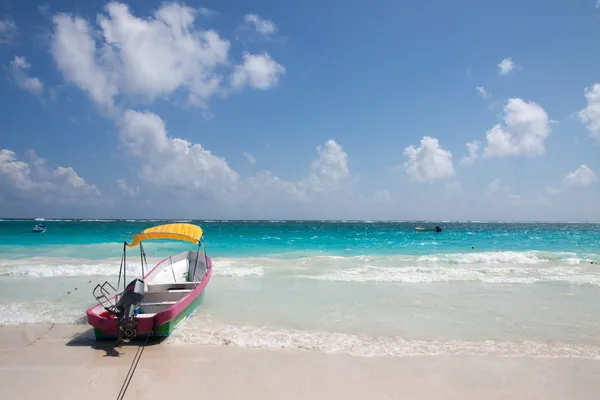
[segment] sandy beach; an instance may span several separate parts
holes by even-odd
[[[440,399],[598,399],[597,379],[600,374],[600,360],[580,358],[532,358],[472,356],[361,357],[346,355],[334,355],[298,350],[270,350],[147,343],[124,398],[133,399],[160,398],[164,396],[199,396],[203,398],[232,399],[264,398],[273,399],[396,399],[401,398]],[[28,324],[0,327],[0,376],[3,398],[14,399],[59,398],[64,399],[95,399],[116,398],[126,377],[138,348],[137,344],[125,346],[114,351],[110,343],[99,345],[92,341],[88,326]]]

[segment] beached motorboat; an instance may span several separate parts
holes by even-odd
[[[45,223],[39,223],[35,225],[35,226],[32,230],[32,232],[37,233],[43,233],[46,231],[47,227]]]
[[[432,232],[440,232],[443,230],[438,226],[436,224],[436,226],[432,228],[416,227],[415,226],[415,230],[419,231]]]
[[[120,292],[107,281],[95,287],[93,293],[99,304],[87,309],[87,322],[93,326],[96,339],[116,339],[117,347],[136,338],[146,338],[150,336],[165,337],[170,335],[176,327],[200,305],[203,300],[206,287],[210,279],[212,270],[212,261],[205,253],[203,232],[200,226],[186,223],[172,223],[149,228],[134,236],[131,243],[124,242],[123,253],[117,286],[118,289],[123,278],[123,290]],[[142,242],[157,239],[167,239],[191,242],[199,246],[196,250],[188,250],[164,259],[144,276],[144,268],[147,264]],[[140,245],[142,278],[137,278],[126,284],[126,249]]]

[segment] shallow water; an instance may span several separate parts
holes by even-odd
[[[303,222],[198,222],[205,231],[207,253],[214,258],[213,274],[204,303],[173,335],[166,343],[206,343],[256,347],[288,347],[358,354],[424,354],[457,353],[600,357],[600,226],[593,224],[524,224],[442,223],[443,233],[414,232],[415,223]],[[108,279],[114,284],[118,274],[123,241],[129,234],[163,222],[91,221],[49,221],[46,234],[30,233],[36,221],[0,221],[0,324],[36,322],[83,323],[84,309],[95,301],[90,293],[94,285]],[[169,254],[188,248],[186,244],[149,243],[145,246],[150,264]],[[139,271],[139,256],[134,248],[129,259],[128,278]]]

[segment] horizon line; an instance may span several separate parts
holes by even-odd
[[[149,222],[168,221],[185,223],[191,221],[216,222],[338,222],[349,223],[353,222],[364,223],[442,223],[520,223],[524,224],[529,223],[553,223],[576,224],[580,223],[585,224],[599,224],[600,221],[582,221],[548,220],[467,220],[460,219],[434,220],[412,219],[401,220],[387,219],[262,219],[240,218],[208,218],[204,219],[200,218],[108,218],[72,217],[0,217],[0,221],[30,221],[43,220],[60,222],[61,221],[67,222],[75,220],[85,222],[115,222],[120,221]]]

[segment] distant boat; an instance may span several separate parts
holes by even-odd
[[[37,233],[43,233],[46,231],[47,227],[45,223],[38,223],[32,230],[32,232]]]
[[[436,226],[432,228],[416,227],[415,226],[415,230],[419,231],[434,232],[442,232],[442,230],[437,224]]]

